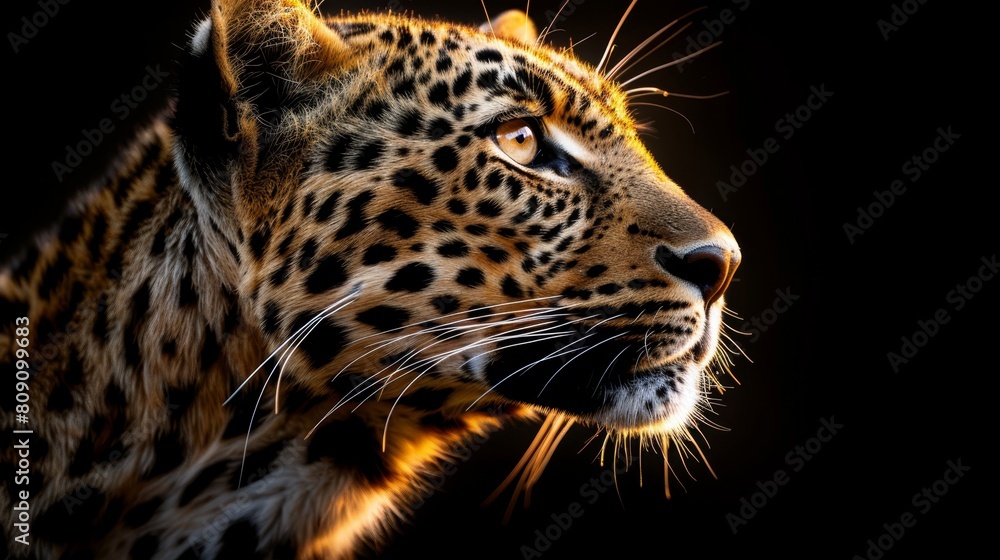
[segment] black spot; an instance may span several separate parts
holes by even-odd
[[[413,37],[411,33],[408,29],[400,27],[399,30],[399,38],[397,44],[397,48],[402,49],[410,45],[413,41]]]
[[[496,202],[488,198],[477,203],[476,210],[479,215],[485,217],[495,217],[501,214],[503,208]]]
[[[356,319],[360,322],[370,325],[383,332],[388,331],[402,327],[409,321],[411,316],[410,312],[404,309],[397,307],[385,305],[379,305],[357,314]]]
[[[488,190],[494,190],[498,188],[501,184],[503,180],[503,175],[498,171],[494,170],[487,175],[486,180],[486,186]]]
[[[503,56],[499,51],[492,49],[482,49],[476,52],[476,59],[481,62],[486,62],[499,63],[503,61]]]
[[[499,247],[491,246],[484,246],[479,248],[490,260],[496,263],[503,263],[509,259],[509,253],[505,250]]]
[[[436,389],[428,387],[424,387],[412,392],[404,394],[400,399],[401,403],[420,410],[432,412],[439,411],[445,404],[452,394],[451,389]]]
[[[290,262],[286,261],[271,273],[269,280],[272,286],[276,287],[282,285],[288,278]]]
[[[220,547],[215,557],[219,559],[243,559],[252,560],[265,558],[257,552],[259,540],[257,529],[249,520],[244,519],[229,526],[220,539]]]
[[[557,224],[545,232],[542,236],[542,241],[550,241],[557,237],[561,232],[564,226],[563,224]]]
[[[77,240],[83,229],[83,220],[78,216],[73,216],[64,219],[60,227],[58,234],[58,238],[60,242],[65,245],[70,245]]]
[[[67,410],[73,407],[74,403],[74,399],[71,390],[65,385],[59,384],[54,387],[49,396],[46,406],[47,410],[54,412],[59,412]]]
[[[66,254],[60,253],[55,260],[45,271],[42,275],[40,283],[38,285],[38,295],[41,300],[47,299],[52,290],[56,288],[70,269],[71,263]]]
[[[136,290],[131,299],[130,312],[131,316],[125,323],[131,327],[123,328],[122,333],[126,362],[134,368],[138,367],[141,359],[141,350],[139,344],[140,333],[145,322],[150,303],[150,293],[149,280],[147,280]]]
[[[376,121],[380,119],[388,109],[389,107],[387,103],[381,100],[373,100],[365,109],[365,113],[368,118]]]
[[[277,441],[259,450],[247,454],[246,458],[241,463],[242,468],[234,469],[229,481],[229,488],[235,490],[256,483],[279,468],[273,464],[279,459],[286,445],[286,441]]]
[[[591,298],[592,292],[589,290],[579,290],[572,287],[568,287],[563,290],[561,295],[569,299],[576,299],[587,300]]]
[[[311,214],[314,203],[315,197],[314,193],[310,192],[305,195],[303,202],[303,217],[307,217]]]
[[[150,200],[145,200],[136,203],[129,214],[128,219],[122,229],[118,239],[124,242],[132,240],[135,236],[136,232],[143,223],[151,217],[153,213],[154,205]]]
[[[325,222],[331,217],[342,194],[340,191],[335,191],[329,195],[319,209],[314,217],[316,222]]]
[[[485,318],[486,316],[491,314],[491,310],[489,307],[480,304],[471,306],[467,314],[469,318],[478,319]]]
[[[286,235],[279,245],[277,250],[279,255],[284,256],[287,252],[295,238],[298,232],[298,228],[292,228]]]
[[[336,239],[339,240],[362,230],[366,224],[364,212],[367,205],[373,200],[375,196],[373,192],[369,190],[365,190],[357,195],[346,204],[349,211],[348,217],[345,223],[336,235]]]
[[[103,214],[96,217],[92,223],[91,230],[91,235],[88,245],[92,260],[99,260],[107,229],[107,221]]]
[[[385,288],[390,291],[401,291],[418,292],[428,287],[433,281],[435,277],[435,273],[431,267],[423,263],[411,263],[399,268],[390,280],[385,284]]]
[[[648,285],[648,281],[643,279],[634,279],[629,281],[627,285],[630,289],[637,290],[644,288]]]
[[[346,264],[343,259],[339,254],[331,254],[321,259],[314,270],[307,279],[306,284],[309,293],[318,294],[328,291],[343,285],[347,278]]]
[[[472,235],[477,236],[482,236],[488,233],[488,229],[486,226],[479,224],[471,224],[464,227],[465,231]]]
[[[458,156],[454,148],[447,146],[442,146],[435,151],[433,155],[433,161],[437,169],[442,172],[448,172],[453,170],[457,167],[458,161]]]
[[[262,328],[265,334],[275,334],[280,327],[280,318],[279,313],[280,309],[277,303],[273,301],[268,301],[265,305]]]
[[[300,349],[304,351],[310,363],[314,369],[318,369],[330,363],[340,352],[348,341],[347,331],[342,327],[328,318],[316,324],[309,336],[301,342]],[[304,325],[318,314],[315,312],[301,314],[291,328],[293,332]]]
[[[151,499],[136,505],[126,512],[123,519],[125,524],[130,527],[138,527],[147,524],[164,501],[162,497],[155,497]]]
[[[200,354],[200,362],[202,371],[209,369],[218,359],[221,351],[221,347],[214,332],[210,326],[206,325],[204,341]]]
[[[250,238],[250,247],[256,259],[260,260],[263,256],[271,236],[271,231],[266,227],[262,227],[253,233]]]
[[[86,542],[94,527],[94,522],[99,518],[106,501],[105,495],[89,486],[81,486],[72,490],[62,497],[56,500],[45,510],[41,512],[32,524],[32,528],[36,534],[33,539],[63,543]]]
[[[385,481],[389,474],[388,468],[384,461],[381,449],[381,442],[375,430],[357,416],[351,416],[344,420],[331,422],[318,429],[311,439],[308,447],[307,459],[310,463],[326,459],[339,469],[351,469],[371,483],[379,483]]]
[[[596,291],[600,294],[605,295],[612,295],[623,289],[621,285],[614,283],[610,283],[599,286]]]
[[[375,161],[381,156],[384,151],[384,144],[377,140],[363,146],[359,151],[355,159],[355,168],[358,170],[365,170],[370,169]]]
[[[448,201],[448,207],[450,211],[454,214],[459,215],[464,215],[467,211],[467,207],[464,201],[457,199],[453,198]]]
[[[325,169],[331,173],[335,173],[342,170],[346,152],[350,144],[350,138],[346,137],[337,137],[332,142],[327,152],[327,156],[325,164]]]
[[[77,447],[72,460],[68,468],[68,472],[71,477],[78,477],[87,474],[90,470],[94,463],[94,442],[88,435],[82,439]]]
[[[439,194],[440,188],[438,184],[428,179],[415,170],[411,169],[407,169],[397,172],[392,178],[394,186],[410,190],[420,203],[427,205],[431,204]],[[437,162],[437,153],[435,153],[435,162]]]
[[[475,190],[479,185],[479,177],[476,170],[474,168],[470,168],[466,173],[464,177],[464,183],[466,190],[471,191]]]
[[[165,249],[165,246],[167,234],[167,229],[164,227],[157,231],[154,237],[150,250],[150,255],[154,257],[162,255]]]
[[[471,268],[465,268],[460,271],[456,277],[456,282],[464,286],[472,288],[480,286],[484,283],[484,273],[479,269],[469,267]]]
[[[608,267],[603,265],[596,265],[591,267],[587,270],[586,275],[591,278],[595,278],[601,276],[606,270],[607,272]]]
[[[414,79],[410,78],[407,78],[402,80],[394,87],[392,92],[394,97],[409,97],[415,92],[416,86]]]
[[[297,548],[293,542],[289,540],[287,540],[274,544],[272,553],[270,557],[277,560],[284,559],[294,559],[299,557]]]
[[[446,233],[455,231],[456,229],[455,225],[451,222],[446,220],[440,220],[435,222],[432,226],[434,230],[442,233]]]
[[[74,386],[82,384],[84,379],[84,373],[83,364],[78,354],[75,349],[71,349],[67,366],[63,374],[63,380],[67,385]]]
[[[464,94],[468,89],[471,84],[472,73],[471,70],[466,70],[455,79],[452,89],[454,96],[458,97]]]
[[[385,262],[391,261],[397,256],[397,250],[393,247],[386,245],[377,243],[369,247],[365,252],[362,259],[362,263],[369,266]]]
[[[313,261],[317,248],[317,241],[313,238],[307,239],[300,250],[299,267],[301,270],[305,270],[312,266]]]
[[[191,272],[186,272],[184,276],[181,278],[178,289],[178,306],[183,307],[196,304],[198,300],[198,294],[194,287]]]
[[[420,41],[422,45],[426,46],[430,46],[435,44],[436,40],[434,34],[427,30],[423,30],[420,35]]]
[[[143,479],[147,480],[174,470],[184,462],[186,454],[186,447],[180,439],[180,434],[176,432],[168,432],[158,436],[154,444],[154,452],[155,458],[154,463],[143,473]]]
[[[404,136],[412,136],[421,129],[423,123],[421,115],[415,111],[408,111],[402,115],[396,129],[398,133]]]
[[[450,295],[444,295],[436,298],[431,301],[432,305],[442,314],[448,314],[454,312],[459,307],[460,303],[458,299]]]
[[[398,236],[403,239],[408,239],[414,236],[420,224],[408,214],[397,208],[391,208],[378,215],[376,219],[384,229],[391,231],[395,231]]]
[[[514,298],[523,298],[523,291],[519,283],[510,275],[506,275],[501,284],[503,293],[508,296]]]
[[[509,200],[514,201],[519,198],[523,190],[523,185],[520,180],[511,175],[506,178],[506,183],[508,191],[508,196]]]
[[[431,122],[428,128],[428,135],[433,139],[439,139],[447,135],[450,135],[453,131],[452,125],[448,120],[441,118],[437,118]]]
[[[440,245],[436,251],[443,256],[450,258],[454,258],[463,257],[467,255],[469,251],[468,245],[460,240],[456,240]]]
[[[149,534],[141,537],[136,540],[131,547],[129,553],[131,559],[140,560],[151,558],[159,550],[160,544],[160,539],[158,535],[154,534]]]
[[[448,83],[441,81],[432,86],[428,94],[428,98],[431,103],[437,105],[447,107],[449,102],[449,92]]]
[[[490,90],[496,88],[498,77],[498,72],[495,70],[490,70],[478,75],[476,81],[476,85],[481,89]]]

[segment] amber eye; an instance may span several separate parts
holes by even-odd
[[[539,140],[531,123],[523,119],[516,119],[504,123],[498,126],[494,134],[494,139],[500,149],[517,163],[527,166],[532,163],[539,151]]]

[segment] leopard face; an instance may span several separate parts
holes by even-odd
[[[731,231],[672,182],[642,144],[628,106],[628,93],[592,66],[519,37],[390,16],[361,16],[321,20],[291,2],[271,10],[236,2],[219,4],[194,40],[195,56],[223,87],[217,95],[183,99],[178,106],[178,157],[193,199],[206,207],[231,205],[241,265],[240,294],[250,301],[271,359],[258,373],[291,380],[317,396],[339,389],[337,407],[375,401],[401,402],[422,391],[442,392],[440,408],[453,415],[488,405],[566,413],[574,419],[630,433],[666,434],[686,427],[704,401],[713,377],[710,366],[717,353],[725,291],[742,258]],[[216,135],[205,131],[205,122],[216,124]]]
[[[294,0],[216,0],[192,38],[172,105],[125,148],[105,179],[81,191],[60,223],[0,270],[0,305],[19,327],[0,326],[0,365],[14,372],[15,346],[21,349],[16,366],[31,384],[32,418],[31,500],[33,549],[10,548],[15,557],[182,558],[348,558],[365,542],[377,544],[427,484],[435,462],[454,459],[457,447],[511,419],[547,415],[519,487],[530,487],[564,429],[574,421],[664,447],[702,417],[719,363],[724,294],[742,257],[731,232],[671,181],[641,143],[625,90],[597,67],[542,45],[524,15],[508,14],[482,29],[391,15],[361,15],[322,19]],[[11,528],[15,489],[0,493],[0,522]],[[11,445],[0,446],[0,468],[12,473],[21,460]],[[0,432],[14,434],[13,414],[0,415]],[[5,392],[0,408],[13,413],[19,401]],[[13,547],[19,537],[0,534]]]

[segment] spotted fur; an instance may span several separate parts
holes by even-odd
[[[704,405],[721,326],[722,296],[741,257],[730,231],[668,178],[641,144],[622,87],[571,55],[534,44],[533,28],[499,22],[492,31],[389,15],[359,15],[322,20],[296,1],[217,0],[193,37],[174,106],[127,147],[107,178],[81,194],[58,225],[0,271],[0,370],[14,371],[15,316],[31,322],[31,549],[13,541],[11,510],[23,486],[14,485],[13,392],[3,390],[0,513],[8,554],[41,558],[349,558],[363,538],[376,543],[401,515],[434,461],[447,459],[456,445],[514,419],[549,413],[626,435],[659,438],[683,432]],[[523,164],[511,159],[496,131],[512,121],[538,141],[535,158]]]

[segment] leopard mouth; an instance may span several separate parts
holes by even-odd
[[[508,399],[540,408],[565,412],[582,422],[620,430],[663,433],[686,425],[704,397],[708,368],[717,347],[720,311],[708,312],[708,319],[702,332],[689,337],[683,351],[670,353],[665,359],[654,359],[659,348],[656,342],[608,329],[595,329],[585,341],[579,336],[560,337],[537,345],[500,344],[489,363],[483,364],[483,376],[493,392]]]

